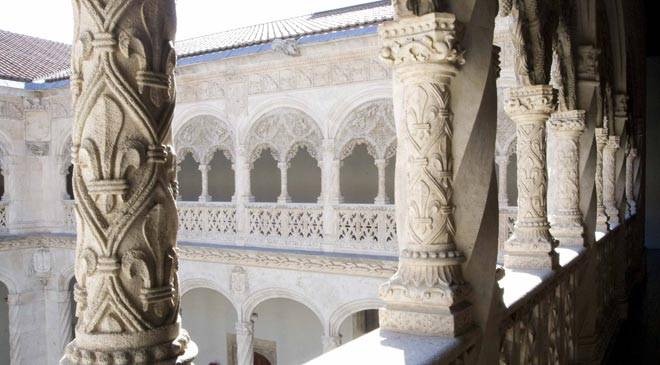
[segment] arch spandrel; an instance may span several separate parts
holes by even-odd
[[[321,155],[319,148],[322,146],[323,136],[322,132],[318,125],[310,116],[303,112],[293,108],[286,107],[276,109],[261,116],[249,130],[246,143],[250,156],[254,159],[260,155],[262,149],[266,146],[272,149],[273,155],[279,162],[282,159],[288,159],[294,156],[298,148],[303,146],[307,147],[309,153],[318,160]]]
[[[192,118],[183,125],[174,138],[174,144],[176,149],[177,155],[181,156],[190,151],[199,163],[208,163],[210,159],[217,150],[222,150],[229,154],[233,162],[234,141],[232,130],[226,123],[216,117],[209,115],[200,115]]]
[[[365,144],[374,158],[379,159],[384,159],[391,156],[396,144],[396,131],[393,112],[393,105],[391,99],[381,99],[373,101],[367,102],[355,108],[342,123],[335,140],[335,158],[342,159],[348,156],[356,145],[361,144]]]

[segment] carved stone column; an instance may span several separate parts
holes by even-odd
[[[243,203],[252,202],[254,201],[254,197],[251,192],[251,165],[250,156],[248,156],[247,148],[243,146],[238,147],[237,162],[238,169],[236,175],[236,190],[241,192],[238,195]]]
[[[341,193],[341,187],[340,182],[342,161],[338,159],[332,160],[332,173],[333,181],[332,188],[333,186],[332,194],[330,200],[330,204],[341,204],[343,201],[343,197]]]
[[[340,346],[341,344],[341,338],[340,336],[336,336],[324,335],[322,338],[323,347],[323,351],[324,353],[332,350]]]
[[[287,162],[279,162],[277,165],[280,171],[281,183],[281,192],[278,198],[277,202],[280,204],[291,203],[291,198],[288,193],[288,176],[287,178],[288,173],[289,163]]]
[[[635,160],[637,156],[637,151],[635,148],[631,148],[626,158],[626,180],[625,191],[627,204],[626,215],[626,219],[636,214],[636,203],[634,195],[634,166]]]
[[[254,351],[253,347],[254,341],[254,320],[242,321],[237,323],[235,329],[236,330],[237,360],[237,365],[252,365],[254,360],[253,359]]]
[[[576,247],[581,248],[584,244],[583,233],[584,229],[582,215],[579,209],[579,139],[585,128],[585,112],[580,110],[554,113],[547,124],[549,133],[552,137],[553,143],[548,148],[552,157],[549,161],[549,191],[553,192],[551,196],[555,203],[548,216],[551,227],[550,231],[553,237],[559,241],[559,245],[563,247]]]
[[[456,43],[456,20],[452,13],[431,13],[418,17],[402,17],[397,21],[384,23],[379,30],[383,46],[380,58],[394,67],[395,89],[394,95],[403,98],[399,103],[403,106],[397,140],[398,151],[406,158],[405,171],[404,200],[397,203],[397,210],[406,212],[397,215],[397,227],[404,227],[398,234],[401,247],[398,270],[391,279],[380,287],[380,294],[387,306],[380,310],[380,329],[421,335],[456,336],[466,332],[472,327],[471,304],[469,300],[469,285],[463,278],[461,265],[466,259],[456,247],[454,237],[453,203],[452,116],[450,105],[450,82],[465,61]]]
[[[374,204],[388,204],[389,200],[386,193],[385,182],[385,173],[387,164],[387,160],[383,159],[376,159],[375,164],[377,168],[378,174],[378,192],[376,198],[375,196]]]
[[[201,173],[202,183],[201,187],[202,189],[201,193],[198,199],[199,202],[208,202],[212,200],[211,196],[208,193],[208,173],[210,170],[210,166],[207,164],[200,164],[198,168]]]
[[[71,84],[75,117],[72,137],[74,168],[73,182],[78,223],[74,296],[77,304],[76,338],[68,345],[61,363],[66,364],[160,364],[190,363],[198,350],[180,324],[176,240],[178,222],[175,201],[175,159],[171,143],[171,122],[175,103],[174,70],[176,57],[173,45],[176,26],[175,4],[174,0],[82,0],[74,2],[75,38],[72,54]]]
[[[508,173],[509,156],[503,155],[499,155],[501,156],[496,156],[495,161],[498,167],[498,200],[500,209],[509,206],[508,197],[508,191],[507,187],[508,181],[507,171]]]
[[[610,136],[604,148],[603,153],[602,174],[603,172],[603,202],[605,207],[605,211],[608,218],[608,224],[610,231],[617,227],[620,225],[619,210],[617,206],[615,194],[616,174],[616,154],[620,144],[620,140],[618,136]]]
[[[608,221],[603,200],[603,154],[605,146],[607,143],[608,133],[606,128],[595,128],[595,134],[597,155],[595,176],[596,184],[596,231],[602,233],[606,233],[608,230],[607,220]]]
[[[517,166],[518,212],[512,236],[504,244],[504,264],[506,268],[523,269],[552,269],[558,265],[558,256],[554,250],[556,243],[550,233],[547,218],[547,180],[546,157],[546,123],[554,109],[555,99],[555,92],[550,85],[539,85],[510,89],[505,105],[505,111],[516,124],[517,132]]]

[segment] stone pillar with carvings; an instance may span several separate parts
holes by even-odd
[[[507,190],[508,178],[507,174],[508,172],[509,156],[505,155],[499,155],[494,159],[497,165],[498,179],[498,202],[500,208],[508,207],[509,204],[508,199],[508,188]]]
[[[558,240],[561,247],[572,247],[580,249],[584,244],[583,233],[584,229],[582,215],[579,209],[579,185],[579,139],[585,128],[585,112],[580,110],[574,110],[565,112],[558,112],[553,114],[547,124],[549,134],[552,138],[552,144],[548,146],[549,156],[553,156],[549,160],[549,191],[553,191],[552,198],[555,202],[548,214],[551,227],[550,231],[553,237]]]
[[[323,351],[324,353],[332,350],[340,346],[341,346],[341,337],[339,336],[325,335],[322,337]]]
[[[178,261],[176,246],[177,209],[175,204],[176,176],[175,158],[172,146],[171,124],[175,101],[174,71],[176,56],[173,46],[176,26],[175,0],[82,0],[74,2],[75,40],[72,50],[71,90],[75,114],[72,138],[73,176],[76,212],[78,220],[74,293],[78,320],[75,339],[67,346],[61,364],[116,364],[191,363],[198,350],[182,327],[179,314]]]
[[[254,321],[252,318],[251,320],[238,322],[235,327],[236,333],[236,346],[237,350],[236,361],[237,365],[253,365],[254,348],[253,350],[254,342]]]
[[[198,168],[201,173],[201,180],[202,178],[201,187],[201,193],[198,199],[199,202],[210,202],[212,199],[208,192],[208,174],[210,170],[210,166],[205,163],[199,165]]]
[[[289,162],[278,162],[277,165],[280,171],[281,185],[281,191],[279,196],[277,200],[278,204],[285,204],[291,202],[291,198],[288,193],[288,174]]]
[[[341,168],[343,161],[338,158],[332,161],[332,176],[333,180],[332,187],[333,187],[330,199],[330,204],[341,204],[343,201],[343,197],[341,193]]]
[[[375,164],[377,168],[378,174],[378,192],[376,198],[375,196],[374,204],[379,204],[381,205],[390,203],[386,193],[385,182],[385,177],[386,179],[385,172],[386,172],[387,160],[383,159],[376,159]]]
[[[252,165],[248,151],[246,146],[241,145],[238,149],[237,158],[237,163],[238,169],[235,175],[237,194],[243,203],[252,202],[254,201],[254,197],[251,192],[251,171]]]
[[[615,194],[616,174],[616,153],[620,146],[620,140],[618,136],[609,136],[608,140],[604,147],[603,152],[602,172],[603,176],[603,202],[608,220],[609,229],[612,230],[620,225],[620,221],[619,214],[619,210],[617,206]]]
[[[512,236],[504,244],[504,267],[516,269],[555,269],[558,264],[558,256],[554,249],[556,243],[550,233],[547,217],[547,180],[546,157],[546,123],[555,106],[555,92],[550,85],[537,85],[510,89],[505,105],[505,111],[516,125],[517,141],[517,167],[518,213]]]
[[[596,149],[597,153],[595,177],[596,183],[596,232],[605,233],[609,230],[607,224],[608,218],[606,214],[605,207],[603,200],[603,152],[608,139],[608,132],[606,128],[595,128]]]
[[[625,180],[626,178],[625,185],[626,203],[627,201],[626,210],[626,219],[636,214],[636,203],[634,195],[634,168],[635,160],[637,156],[637,150],[634,148],[630,148],[629,152],[626,157],[625,164]]]
[[[398,270],[379,290],[386,307],[380,310],[380,329],[421,335],[444,336],[457,336],[470,330],[473,326],[469,284],[463,278],[461,265],[465,260],[463,253],[458,250],[454,241],[452,132],[453,120],[450,105],[450,82],[465,61],[456,41],[456,19],[452,13],[429,13],[421,16],[398,16],[398,20],[384,23],[379,31],[382,42],[381,58],[394,68],[395,97],[401,97],[402,111],[398,122],[397,151],[405,158],[405,180],[403,185],[405,200],[397,203],[397,210],[406,214],[397,214],[397,227],[407,227],[399,231],[400,256]]]

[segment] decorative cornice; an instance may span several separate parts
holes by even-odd
[[[355,257],[289,253],[282,253],[251,250],[245,250],[195,246],[191,245],[180,244],[178,248],[180,258],[184,260],[210,262],[226,264],[301,271],[337,274],[384,278],[388,278],[396,272],[397,261]],[[54,248],[75,249],[75,235],[59,235],[37,234],[24,236],[8,236],[0,237],[0,252],[14,250],[44,248]]]
[[[542,114],[551,114],[555,108],[556,92],[550,85],[537,85],[533,86],[528,86],[510,89],[504,107],[506,113],[513,118],[519,115]]]
[[[456,67],[465,64],[463,53],[456,41],[456,19],[453,14],[445,13],[431,13],[420,17],[402,18],[398,21],[385,22],[379,29],[380,36],[382,40],[382,48],[380,54],[381,59],[386,63],[393,66],[409,64],[430,63]]]
[[[551,130],[557,131],[574,132],[582,132],[585,128],[585,117],[586,113],[582,110],[572,110],[570,111],[553,113],[547,123],[547,127]]]

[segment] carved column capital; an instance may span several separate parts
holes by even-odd
[[[540,117],[544,123],[550,115],[555,110],[556,102],[556,91],[549,85],[535,85],[509,89],[509,90],[504,106],[504,110],[514,122],[535,121]]]
[[[422,64],[436,64],[446,66],[449,71],[456,72],[455,68],[465,63],[463,52],[456,41],[457,23],[454,15],[447,13],[432,13],[417,17],[402,18],[398,21],[385,22],[379,29],[379,33],[382,43],[382,48],[380,54],[381,59],[386,63],[394,67],[405,66],[412,66]]]
[[[572,111],[559,112],[553,113],[548,121],[547,126],[550,131],[557,133],[565,133],[579,135],[585,130],[585,120],[586,112],[582,110],[570,110]]]
[[[628,103],[629,99],[628,95],[624,94],[616,94],[614,97],[614,113],[615,117],[620,118],[628,118]]]
[[[599,61],[601,50],[590,45],[586,45],[577,47],[577,54],[578,58],[577,65],[577,69],[578,79],[580,80],[597,82],[600,78],[599,67]]]

